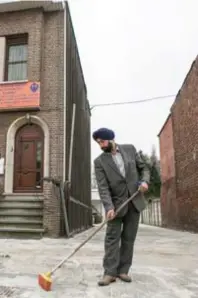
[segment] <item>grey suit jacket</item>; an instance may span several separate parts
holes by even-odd
[[[128,194],[132,195],[138,188],[138,183],[143,180],[149,184],[150,180],[150,172],[141,158],[137,153],[135,147],[132,145],[117,145],[124,161],[126,175],[123,177],[120,172],[115,163],[110,153],[103,153],[98,157],[94,161],[95,173],[98,186],[99,194],[104,206],[106,212],[111,209],[116,209],[128,198]],[[137,210],[140,212],[146,207],[146,202],[143,194],[139,193],[133,202]],[[119,214],[120,217],[125,215],[128,209],[127,205]]]

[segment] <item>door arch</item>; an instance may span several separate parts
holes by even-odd
[[[44,134],[40,126],[36,124],[26,124],[18,129],[15,136],[15,144],[14,149],[15,147],[14,158],[14,183],[13,192],[43,192],[43,182],[42,182],[44,166]]]

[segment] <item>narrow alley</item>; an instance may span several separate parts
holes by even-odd
[[[91,231],[91,229],[68,240],[64,239],[51,239],[45,238],[41,240],[26,240],[0,239],[0,297],[23,298],[41,298],[46,297],[63,298],[87,298],[102,298],[111,297],[134,298],[138,297],[143,298],[194,298],[198,297],[198,287],[197,283],[198,277],[198,236],[194,234],[141,225],[139,231],[135,249],[134,263],[132,272],[133,280],[133,284],[125,284],[119,281],[110,286],[101,288],[97,286],[97,282],[102,273],[103,242],[104,230],[97,235],[87,244],[66,264],[56,273],[53,279],[53,290],[50,292],[45,292],[38,287],[37,282],[37,274],[48,271],[65,256],[71,252]]]

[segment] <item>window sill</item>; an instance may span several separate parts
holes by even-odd
[[[19,81],[0,81],[0,85],[6,84],[4,85],[9,84],[15,84],[19,83],[19,84],[23,83],[27,83],[29,81],[27,80],[19,80],[21,81],[17,80]]]

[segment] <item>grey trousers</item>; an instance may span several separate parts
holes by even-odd
[[[127,274],[132,264],[134,244],[136,237],[138,229],[140,214],[135,208],[131,201],[129,204],[128,212],[122,217],[118,217],[111,221],[107,224],[105,240],[105,253],[103,261],[104,273],[106,275],[116,276],[123,273]]]

